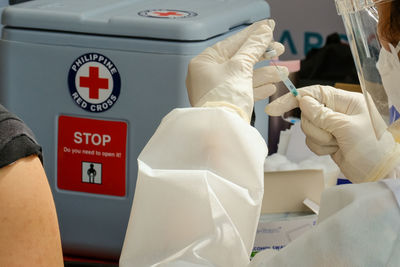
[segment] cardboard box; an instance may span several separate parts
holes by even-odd
[[[252,257],[257,253],[263,250],[268,249],[280,250],[281,249],[316,225],[317,219],[317,215],[312,213],[284,213],[282,214],[267,214],[261,215],[258,227],[253,250]]]
[[[322,192],[325,189],[324,182],[323,170],[294,170],[292,171],[287,171],[265,172],[264,175],[264,196],[262,204],[261,214],[281,213],[300,212],[310,212],[310,209],[305,206],[302,202],[307,198],[319,205]]]
[[[309,199],[319,205],[321,195],[325,187],[324,182],[323,170],[295,170],[289,171],[264,172],[264,195],[260,220],[258,226],[252,256],[261,251],[267,249],[279,250],[287,245],[292,241],[309,230],[316,225],[318,215],[314,213],[306,206],[302,203],[305,199]]]

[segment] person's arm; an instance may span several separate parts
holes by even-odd
[[[273,42],[272,34],[274,22],[261,21],[207,49],[191,61],[186,82],[190,101],[194,108],[176,109],[166,116],[139,156],[138,161],[138,174],[131,214],[120,259],[120,267],[163,266],[219,266],[242,267],[248,265],[260,213],[263,193],[263,168],[264,160],[267,155],[267,148],[264,140],[255,128],[249,125],[254,102],[253,91],[258,93],[257,99],[271,95],[275,89],[271,82],[280,79],[275,67],[263,67],[255,73],[253,68],[271,44],[277,50],[283,52],[283,46]]]
[[[42,165],[39,159],[35,154],[18,160],[11,164],[0,169],[0,266],[63,266],[63,260],[58,223],[55,207],[50,188]]]

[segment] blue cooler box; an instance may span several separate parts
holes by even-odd
[[[1,14],[4,8],[9,5],[9,0],[0,0],[0,20],[1,18]],[[0,25],[0,30],[2,29],[3,25]]]
[[[54,197],[58,214],[64,253],[70,255],[118,259],[122,246],[135,189],[137,170],[137,157],[165,115],[175,107],[189,107],[185,85],[188,61],[207,47],[254,22],[269,17],[269,5],[263,0],[235,0],[229,1],[207,0],[141,0],[37,0],[5,8],[2,17],[3,29],[0,44],[0,101],[10,110],[18,115],[33,129],[44,151],[44,165]]]

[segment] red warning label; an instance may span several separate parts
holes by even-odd
[[[91,193],[118,196],[126,196],[126,158],[127,136],[127,123],[120,121],[113,121],[82,118],[66,116],[60,116],[58,120],[57,184],[59,189]]]

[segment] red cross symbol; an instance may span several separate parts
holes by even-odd
[[[106,78],[100,78],[99,75],[99,67],[94,67],[90,66],[89,69],[89,77],[80,77],[80,86],[89,88],[89,98],[92,99],[99,99],[99,90],[102,89],[109,89],[108,86],[108,79]]]
[[[174,11],[170,11],[166,12],[165,11],[161,12],[153,12],[156,14],[160,16],[160,17],[175,16],[182,16],[182,13],[179,13]]]

